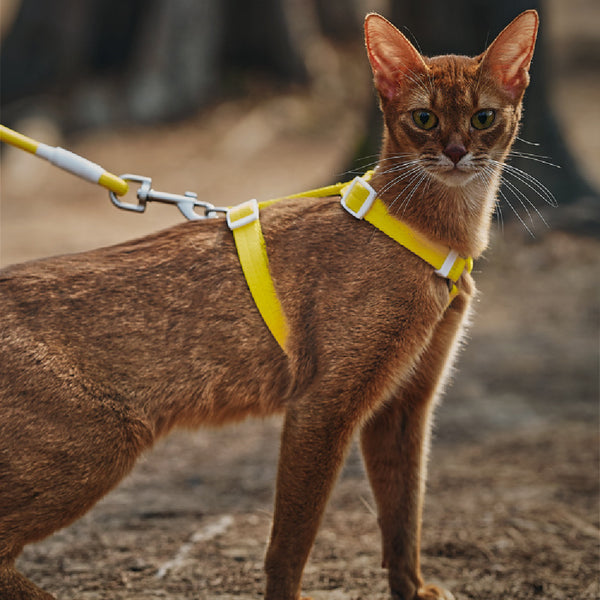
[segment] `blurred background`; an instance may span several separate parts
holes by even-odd
[[[559,202],[553,209],[543,188],[513,180],[520,193],[505,187],[490,249],[474,268],[480,293],[468,343],[438,415],[426,517],[423,564],[461,598],[598,598],[598,371],[600,239],[600,5],[596,0],[245,0],[1,0],[0,94],[1,122],[47,144],[65,146],[113,172],[152,176],[155,189],[177,193],[191,190],[216,205],[231,205],[252,197],[267,199],[350,178],[378,153],[381,123],[363,44],[362,20],[370,9],[384,14],[427,55],[443,53],[478,54],[521,10],[537,8],[542,20],[518,151],[536,156],[511,163],[535,177]],[[62,598],[246,598],[260,593],[262,550],[268,529],[279,429],[276,419],[217,432],[179,433],[162,443],[122,486],[76,525],[25,552],[21,568]],[[114,209],[105,192],[25,153],[3,146],[0,167],[0,265],[117,243],[183,221],[174,208],[151,204],[143,216]],[[357,449],[353,449],[315,549],[315,566],[306,573],[314,598],[386,598],[379,563],[375,520]],[[227,511],[246,534],[219,538],[173,568],[173,580],[155,578],[156,570],[177,555],[178,544]]]
[[[475,55],[518,13],[533,6],[540,11],[543,23],[532,71],[532,84],[526,98],[526,117],[517,150],[537,154],[560,169],[534,160],[516,159],[515,164],[540,180],[559,199],[560,209],[551,213],[532,189],[523,191],[554,226],[598,233],[598,145],[593,118],[600,94],[598,79],[600,6],[591,0],[504,1],[464,0],[448,3],[435,0],[253,0],[244,2],[227,0],[4,0],[1,7],[0,99],[3,123],[44,142],[87,151],[86,156],[116,173],[131,172],[154,176],[157,184],[190,188],[217,201],[234,201],[233,195],[275,195],[298,188],[289,171],[300,174],[299,184],[329,182],[378,152],[381,124],[362,41],[363,14],[374,9],[389,17],[428,55],[450,52]],[[76,196],[98,194],[98,190],[82,187],[3,147],[3,195],[13,197],[12,182],[30,199],[40,188],[64,198],[72,186]],[[8,207],[2,227],[2,264],[55,252],[50,244],[37,250],[31,243],[24,256],[12,248],[20,241]],[[227,181],[249,181],[248,190],[206,184],[225,167]],[[299,149],[297,168],[271,159],[282,156],[280,143]],[[509,200],[525,221],[536,210],[509,193]],[[250,163],[255,172],[269,164],[269,177],[251,177],[240,162]],[[89,205],[74,200],[70,213],[83,206],[85,219]],[[81,249],[71,234],[72,242],[65,250]],[[503,215],[509,221],[515,214],[506,206]],[[61,189],[51,188],[55,179]]]

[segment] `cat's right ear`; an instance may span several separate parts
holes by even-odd
[[[374,76],[375,85],[381,97],[390,100],[397,94],[403,77],[408,73],[425,72],[427,68],[420,54],[403,34],[393,25],[383,17],[375,13],[369,13],[365,20],[365,37],[367,52]]]

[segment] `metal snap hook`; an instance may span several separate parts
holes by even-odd
[[[124,174],[120,176],[124,181],[141,183],[141,185],[137,192],[138,204],[135,204],[121,201],[113,191],[109,191],[109,196],[112,203],[117,207],[121,209],[136,212],[144,212],[146,207],[147,194],[151,190],[152,180],[151,178],[132,174]]]
[[[211,203],[199,201],[195,192],[186,191],[183,195],[157,191],[152,189],[152,178],[129,174],[125,174],[120,177],[126,181],[135,182],[141,184],[137,191],[138,204],[124,202],[120,201],[114,192],[109,192],[110,199],[115,206],[122,209],[137,212],[144,212],[146,207],[147,203],[152,201],[167,204],[175,204],[185,218],[189,220],[200,220],[212,218],[216,218],[219,213],[226,213],[227,209],[213,206]],[[196,206],[204,209],[204,214],[198,214],[195,210]]]

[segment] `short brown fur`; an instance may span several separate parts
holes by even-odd
[[[186,224],[117,246],[10,267],[0,273],[0,597],[18,599],[52,598],[14,570],[14,562],[25,544],[41,539],[81,516],[130,471],[138,455],[173,428],[220,424],[253,416],[285,412],[272,533],[266,557],[266,600],[298,600],[302,573],[325,506],[353,433],[359,428],[365,463],[377,506],[383,541],[383,565],[388,569],[391,594],[395,600],[452,598],[449,592],[423,583],[419,566],[420,521],[431,411],[453,359],[474,289],[472,278],[464,273],[459,283],[460,293],[448,307],[448,285],[428,264],[364,222],[357,221],[341,209],[337,198],[291,200],[273,205],[260,213],[273,277],[291,332],[285,355],[267,330],[249,294],[230,233],[222,219]],[[367,48],[386,123],[381,161],[371,183],[392,212],[427,236],[477,258],[485,248],[501,169],[485,157],[503,161],[515,136],[537,29],[537,13],[528,10],[507,27],[484,54],[475,58],[452,56],[425,59],[381,16],[366,17]],[[492,108],[497,116],[491,127],[480,131],[469,124],[473,113]],[[439,121],[430,131],[419,127],[413,111],[431,112]]]

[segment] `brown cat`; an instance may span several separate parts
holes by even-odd
[[[231,233],[223,218],[189,223],[118,246],[11,267],[0,272],[0,597],[8,599],[52,598],[16,571],[13,563],[25,544],[41,539],[79,518],[128,473],[139,455],[175,426],[217,425],[255,415],[285,412],[272,533],[266,557],[266,600],[298,600],[303,570],[326,502],[354,431],[360,429],[365,463],[377,505],[391,592],[395,600],[452,598],[450,593],[422,582],[419,564],[420,523],[430,416],[453,359],[475,285],[466,269],[457,280],[458,295],[451,299],[448,282],[426,262],[365,221],[359,221],[343,210],[337,197],[284,200],[260,211],[272,278],[290,330],[284,352],[267,329],[247,288]],[[385,119],[383,150],[371,184],[391,213],[434,242],[476,259],[486,247],[502,166],[517,132],[538,26],[537,13],[529,10],[515,19],[480,57],[423,57],[392,24],[374,13],[366,18],[366,45]]]

